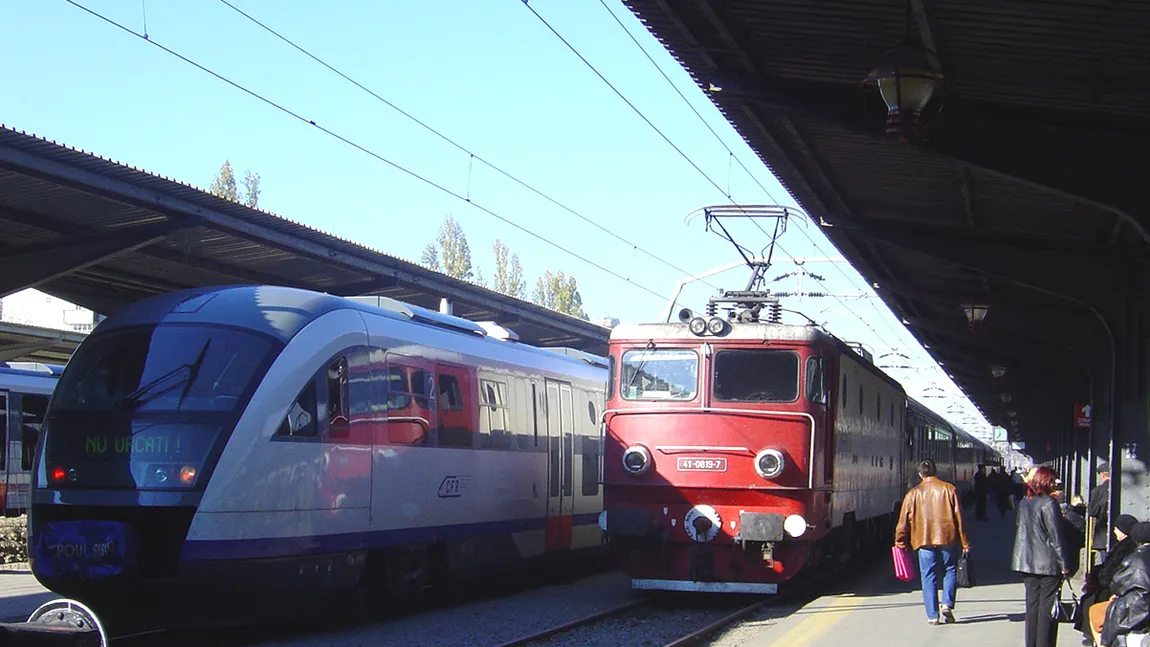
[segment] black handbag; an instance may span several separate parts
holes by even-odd
[[[1068,586],[1068,580],[1063,579],[1057,593],[1056,599],[1052,609],[1052,616],[1057,623],[1062,623],[1075,624],[1081,611],[1080,603],[1072,588]],[[1070,593],[1072,600],[1068,602],[1062,600],[1062,587],[1065,586]]]
[[[975,575],[972,561],[969,552],[963,552],[959,558],[956,571],[956,582],[958,587],[965,588],[971,588],[975,586]]]

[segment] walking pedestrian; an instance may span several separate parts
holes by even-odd
[[[1053,469],[1044,466],[1036,469],[1027,481],[1027,494],[1018,508],[1016,518],[1017,527],[1012,558],[1012,570],[1021,573],[1025,588],[1025,647],[1056,647],[1058,626],[1051,614],[1061,582],[1069,573],[1062,514],[1059,505],[1051,495],[1056,487],[1057,475]]]
[[[963,553],[969,552],[971,547],[964,527],[960,501],[954,485],[941,480],[937,475],[937,467],[933,460],[928,459],[918,463],[918,474],[921,481],[905,495],[895,532],[895,545],[905,549],[909,547],[917,552],[922,586],[923,602],[929,625],[957,622],[953,612],[956,603],[957,567],[960,546]],[[938,604],[938,571],[942,571],[942,604]]]

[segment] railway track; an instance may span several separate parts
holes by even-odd
[[[700,643],[709,637],[765,608],[803,604],[827,592],[824,586],[834,578],[841,582],[843,578],[853,578],[876,566],[876,562],[864,559],[855,559],[843,568],[825,568],[800,581],[792,580],[791,587],[780,594],[746,603],[746,596],[740,596],[741,602],[704,610],[683,605],[662,610],[652,601],[642,600],[620,605],[537,632],[531,633],[491,647],[557,647],[561,645],[628,644],[622,635],[612,639],[612,634],[634,632],[633,625],[642,625],[644,634],[649,639],[671,617],[679,619],[686,613],[696,613],[696,628],[687,633],[663,631],[671,635],[661,638],[663,647],[689,647]],[[857,557],[870,556],[868,551]]]

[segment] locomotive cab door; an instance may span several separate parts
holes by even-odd
[[[572,390],[570,384],[547,380],[545,410],[547,426],[548,456],[548,497],[545,547],[549,551],[570,549],[572,541],[573,490],[572,483],[573,417]]]

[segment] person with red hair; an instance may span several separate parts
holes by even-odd
[[[1057,473],[1052,469],[1044,466],[1036,469],[1026,482],[1026,495],[1020,503],[1016,516],[1017,527],[1012,559],[1012,570],[1021,573],[1025,588],[1025,647],[1056,647],[1058,624],[1051,614],[1061,582],[1070,574],[1066,545],[1063,535],[1062,516],[1059,504],[1051,495],[1057,487]]]

